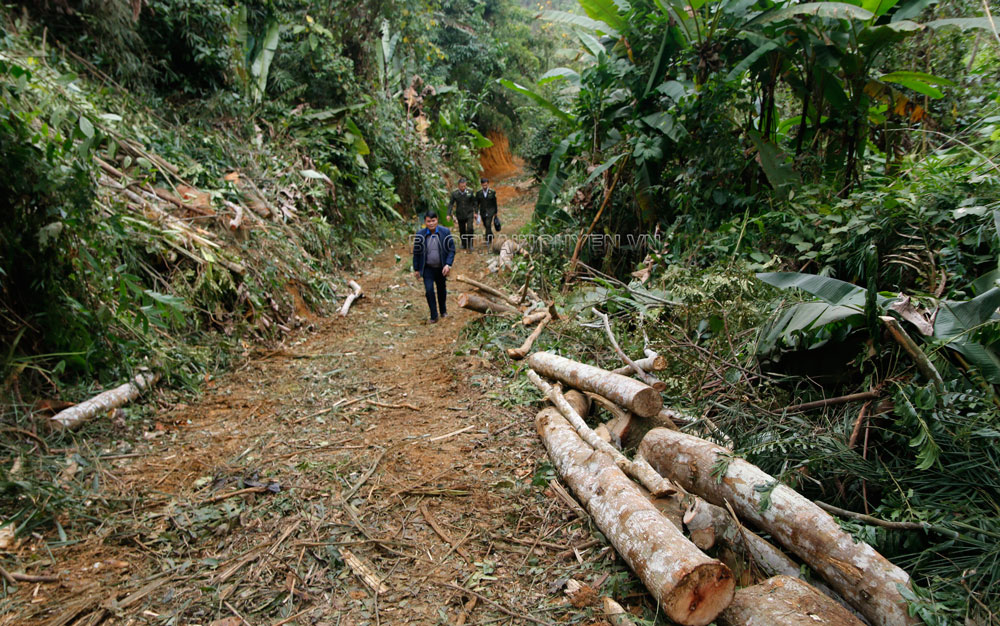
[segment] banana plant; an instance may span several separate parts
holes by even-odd
[[[270,67],[275,56],[280,39],[281,27],[277,20],[273,19],[268,22],[261,33],[251,33],[249,28],[247,6],[241,6],[236,18],[236,40],[241,49],[244,66],[237,72],[249,92],[255,104],[259,104],[265,96]]]

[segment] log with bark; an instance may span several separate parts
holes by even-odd
[[[546,313],[545,317],[525,340],[521,346],[517,348],[511,348],[507,350],[508,356],[513,359],[518,360],[525,358],[530,351],[533,344],[545,327],[551,321],[551,317]]]
[[[633,362],[645,371],[661,371],[666,369],[668,365],[666,358],[661,355],[655,354],[651,356],[636,360]],[[610,371],[614,373],[629,376],[633,371],[630,365],[626,365]]]
[[[649,417],[656,415],[662,407],[662,398],[658,392],[651,387],[637,380],[546,352],[536,352],[530,356],[528,362],[530,367],[541,375],[580,390],[593,392],[631,410],[640,416]]]
[[[536,418],[536,427],[559,474],[585,506],[596,524],[649,590],[669,618],[680,624],[698,626],[709,624],[732,600],[735,585],[732,573],[724,564],[703,554],[651,504],[640,488],[624,475],[610,456],[593,448],[581,438],[574,427],[556,409],[548,408],[541,411]]]
[[[857,542],[841,528],[834,518],[812,502],[746,461],[733,457],[729,450],[700,438],[667,429],[654,429],[645,436],[638,449],[655,469],[687,490],[717,505],[731,504],[738,515],[764,530],[823,577],[836,592],[873,623],[879,626],[898,626],[921,623],[908,615],[906,600],[897,587],[909,587],[909,576],[864,542]]]
[[[474,311],[485,314],[499,314],[506,315],[519,313],[516,307],[503,303],[470,293],[462,293],[458,295],[457,301],[459,306]]]
[[[529,313],[524,316],[521,321],[522,325],[527,326],[540,322],[547,317],[551,317],[547,310],[541,310]]]
[[[581,416],[567,400],[559,387],[550,385],[541,379],[537,373],[529,370],[527,374],[532,383],[538,387],[577,431],[581,438],[594,448],[608,455],[622,471],[636,480],[655,497],[671,495],[677,492],[675,486],[661,476],[644,460],[639,456],[634,460],[630,460],[588,426]]]
[[[352,293],[348,295],[344,303],[339,312],[340,317],[346,317],[351,306],[356,299],[363,297],[363,292],[361,286],[353,280],[349,280],[348,285],[352,289]]]
[[[103,392],[88,400],[64,410],[52,417],[52,422],[58,426],[70,429],[75,429],[98,415],[120,407],[137,398],[140,394],[158,381],[160,377],[160,373],[146,371],[135,376],[133,380],[114,389]]]
[[[733,602],[718,617],[719,626],[864,626],[862,622],[849,611],[801,579],[784,576],[776,576],[756,585],[744,588],[736,592]]]
[[[455,280],[465,283],[485,293],[495,297],[507,304],[516,308],[519,304],[517,299],[507,294],[500,290],[488,285],[461,275],[456,275]]]

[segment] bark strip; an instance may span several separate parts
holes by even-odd
[[[623,474],[609,455],[593,449],[557,410],[548,407],[536,416],[536,427],[560,475],[589,511],[596,524],[657,600],[668,617],[678,623],[693,626],[706,626],[729,604],[733,596],[735,583],[732,573],[724,564],[703,554],[647,500],[641,489]]]
[[[651,417],[657,414],[662,407],[662,398],[658,392],[649,386],[632,378],[616,374],[600,368],[575,361],[547,352],[536,352],[529,357],[528,362],[530,367],[543,376],[563,383],[574,388],[595,393],[631,410],[640,416]]]
[[[746,461],[733,457],[729,450],[694,436],[665,429],[654,429],[645,436],[638,450],[657,471],[713,504],[724,506],[727,501],[740,516],[768,532],[772,537],[798,556],[824,578],[837,593],[877,626],[900,626],[921,623],[908,615],[907,605],[897,586],[909,587],[909,576],[865,543],[857,542],[840,528],[835,519],[815,504]],[[720,478],[718,468],[725,468]]]

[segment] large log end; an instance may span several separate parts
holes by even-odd
[[[725,564],[717,561],[698,565],[677,585],[662,596],[662,608],[669,617],[677,623],[692,626],[705,626],[713,622],[716,618],[732,601],[735,591],[735,579],[732,572]]]

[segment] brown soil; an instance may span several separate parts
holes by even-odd
[[[486,137],[494,144],[490,147],[482,150],[480,154],[480,162],[482,169],[482,175],[494,180],[498,180],[516,175],[523,167],[523,162],[511,153],[508,139],[505,135],[491,131]]]
[[[42,541],[23,543],[12,557],[27,573],[59,575],[60,583],[24,584],[0,602],[1,624],[365,624],[513,624],[568,621],[591,624],[592,607],[575,608],[556,583],[572,577],[599,590],[615,553],[593,537],[589,524],[552,490],[531,485],[546,457],[532,426],[536,407],[510,395],[511,370],[506,363],[489,363],[463,350],[463,327],[482,322],[453,303],[460,284],[450,282],[449,317],[431,326],[421,287],[409,271],[409,246],[401,242],[381,252],[357,278],[366,291],[346,318],[321,319],[276,350],[260,351],[229,373],[207,383],[203,395],[189,406],[172,402],[160,391],[158,421],[126,457],[111,448],[100,454],[81,441],[76,449],[101,466],[94,501],[106,500],[118,510],[94,530],[73,544],[47,551]],[[518,228],[530,215],[533,191],[510,183],[499,187],[505,231]],[[481,242],[477,253],[458,252],[455,271],[482,277],[488,257]],[[279,492],[236,492],[249,484],[280,484]],[[385,585],[378,595],[362,580],[365,567]]]

